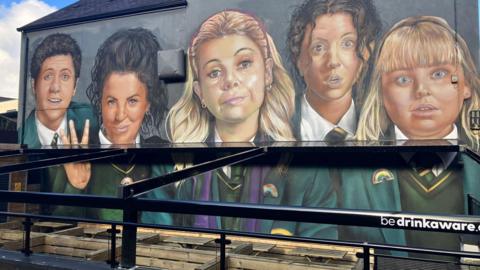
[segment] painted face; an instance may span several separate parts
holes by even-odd
[[[259,114],[259,110],[263,103],[264,99],[265,86],[271,84],[271,63],[267,60],[269,67],[266,76],[266,64],[259,48],[250,38],[240,35],[229,35],[224,37],[207,41],[200,46],[197,53],[196,61],[198,69],[198,83],[193,87],[196,93],[204,103],[208,109],[216,119],[217,123],[221,122],[229,124],[240,123],[247,121],[258,121]]]
[[[464,100],[471,96],[471,90],[465,83],[464,73],[462,69],[449,64],[435,66],[419,67],[408,70],[398,70],[386,73],[382,77],[382,92],[384,105],[388,115],[395,125],[410,139],[441,139],[447,135],[452,131],[453,125],[457,119],[462,107]],[[459,81],[456,87],[451,83],[451,74],[458,74]]]
[[[36,99],[36,113],[37,117],[41,123],[52,130],[55,130],[59,127],[73,96],[75,93],[75,71],[72,58],[70,55],[57,55],[55,56],[49,57],[44,60],[37,78],[35,78],[34,85],[34,92]]]
[[[105,81],[103,89],[103,93],[101,102],[102,110],[102,116],[103,124],[106,132],[106,136],[113,144],[129,144],[134,143],[141,126],[145,114],[149,108],[149,103],[147,97],[147,88],[138,78],[136,74],[132,73],[112,73]]]
[[[359,72],[361,65],[361,61],[358,57],[356,52],[357,38],[357,33],[353,23],[351,15],[344,13],[337,13],[333,14],[322,15],[316,18],[315,26],[311,25],[307,26],[297,66],[305,81],[310,96],[315,96],[321,100],[326,101],[330,101],[345,98],[351,99],[351,91]]]

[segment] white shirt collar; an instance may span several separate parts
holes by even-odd
[[[347,139],[351,139],[355,132],[357,124],[357,119],[354,101],[352,100],[350,107],[340,120],[337,125],[330,122],[317,113],[309,103],[305,94],[302,100],[301,113],[302,117],[301,122],[301,139],[304,141],[319,141],[324,140],[326,135],[337,126],[345,130],[348,134]]]
[[[222,167],[223,172],[229,177],[231,177],[231,166],[226,166]],[[215,135],[214,139],[215,143],[221,143],[223,142],[216,128],[215,129]],[[248,141],[253,143],[255,136]]]
[[[450,140],[457,140],[458,138],[458,130],[456,126],[457,125],[453,125],[453,128],[451,132],[441,139]],[[396,125],[394,126],[395,132],[395,136],[396,140],[409,140],[409,139]]]
[[[112,143],[103,133],[101,129],[99,131],[99,140],[101,145],[111,145]],[[140,136],[138,133],[135,139],[135,144],[139,144],[140,142]]]
[[[452,163],[456,156],[456,152],[437,152],[438,157],[441,159],[442,163],[434,167],[432,171],[437,176]],[[458,130],[456,126],[457,125],[453,125],[452,131],[441,139],[450,140],[454,140],[458,139]],[[407,136],[395,125],[394,127],[395,131],[395,136],[396,140],[409,140]],[[411,152],[403,152],[401,155],[408,164],[411,159],[415,153]]]
[[[65,133],[66,131],[67,133],[67,119],[66,114],[65,114],[58,129],[56,130],[52,130],[48,128],[40,122],[40,121],[35,114],[35,122],[37,130],[38,137],[41,144],[42,145],[51,145],[54,135],[56,132],[59,136],[60,134],[60,130],[63,129]],[[57,145],[61,145],[63,144],[61,139],[59,138],[57,142]]]

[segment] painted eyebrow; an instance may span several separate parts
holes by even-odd
[[[73,73],[73,71],[72,70],[68,68],[65,68],[60,70],[62,71],[60,72],[67,71],[71,73]]]
[[[246,48],[241,48],[234,53],[234,57],[235,56],[244,51],[248,51],[255,52],[252,48],[244,47]],[[213,59],[212,59],[206,62],[203,66],[204,69],[208,64],[209,64],[213,62],[220,62],[220,60],[215,58]]]
[[[212,59],[206,62],[202,67],[203,69],[206,68],[207,65],[214,62],[220,62],[220,60],[215,58],[216,59]]]
[[[316,41],[327,42],[327,40],[323,38],[319,37],[314,37],[312,36],[310,43],[310,44]]]
[[[46,72],[52,71],[55,69],[51,68],[48,68],[46,69],[42,72],[40,73],[42,74]]]
[[[255,52],[252,48],[244,47],[245,48],[241,48],[235,52],[234,56],[235,56],[244,51],[248,51]]]
[[[140,96],[139,94],[135,94],[126,98],[127,100],[132,98]],[[107,99],[111,99],[118,100],[116,97],[109,95],[108,94]]]
[[[311,42],[318,41],[326,42],[329,40],[319,37],[312,37]],[[349,32],[344,34],[340,37],[343,38],[350,35],[355,35],[353,36],[357,37],[357,34],[354,32]]]
[[[39,74],[45,74],[47,72],[51,72],[51,71],[55,72],[55,69],[53,68],[48,68],[41,73]],[[62,69],[58,72],[63,72],[67,71],[68,73],[73,74],[73,71],[68,68],[63,68],[65,69]]]
[[[351,35],[357,36],[358,35],[354,32],[349,32],[344,34],[343,33],[342,38],[346,36]]]
[[[134,94],[134,95],[127,97],[127,100],[135,97],[139,97],[141,95],[137,94]]]

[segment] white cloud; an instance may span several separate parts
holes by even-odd
[[[16,29],[50,13],[57,9],[39,0],[25,0],[18,3],[14,2],[9,6],[4,6],[0,5],[0,68],[3,72],[0,76],[0,96],[18,98],[20,63],[21,34]]]

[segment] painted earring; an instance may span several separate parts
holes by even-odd
[[[266,86],[266,91],[271,91],[272,87],[271,83],[270,85]]]
[[[206,105],[202,99],[201,104],[201,106],[204,110],[206,107]]]

